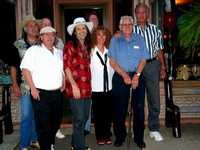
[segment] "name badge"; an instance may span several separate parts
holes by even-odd
[[[134,49],[138,49],[141,48],[137,45],[134,45],[133,47]]]

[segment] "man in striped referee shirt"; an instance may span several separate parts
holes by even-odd
[[[146,45],[150,55],[150,59],[148,60],[146,65],[143,71],[145,79],[146,89],[147,93],[148,107],[149,112],[148,115],[148,125],[150,132],[149,134],[152,139],[153,137],[155,141],[161,141],[164,139],[163,138],[159,131],[159,124],[160,102],[160,94],[159,83],[160,77],[165,79],[166,75],[166,69],[164,61],[163,52],[163,41],[161,32],[156,25],[148,23],[149,11],[149,10],[148,6],[142,3],[140,3],[136,6],[135,11],[137,22],[137,23],[134,27],[134,32],[139,34],[144,37]]]

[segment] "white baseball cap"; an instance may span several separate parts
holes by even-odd
[[[53,27],[49,26],[45,26],[47,27],[43,27],[40,31],[40,34],[49,33],[53,33],[51,32],[56,33],[56,31]]]

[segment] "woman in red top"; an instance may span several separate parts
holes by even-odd
[[[66,93],[70,101],[70,105],[73,117],[72,121],[73,123],[72,145],[75,150],[85,150],[85,143],[84,130],[85,124],[88,118],[91,102],[91,84],[90,61],[90,33],[92,29],[93,25],[91,22],[86,22],[84,18],[79,17],[74,20],[73,24],[69,25],[67,29],[68,33],[72,36],[72,40],[67,42],[64,49],[64,68],[66,76]]]

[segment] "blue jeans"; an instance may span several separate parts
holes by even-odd
[[[85,150],[85,140],[84,131],[85,125],[88,119],[91,105],[91,99],[86,99],[82,100],[82,99],[77,100],[73,99],[70,99],[70,105],[72,113],[73,130],[72,139],[72,147],[73,145],[76,150]]]
[[[90,132],[91,130],[91,122],[92,114],[91,109],[93,108],[90,108],[89,115],[89,117],[85,125],[85,129],[83,130]]]
[[[21,118],[20,135],[20,147],[22,148],[26,148],[30,146],[31,141],[37,141],[37,136],[35,126],[34,114],[33,113],[32,104],[30,95],[22,95],[20,100],[21,108]]]

